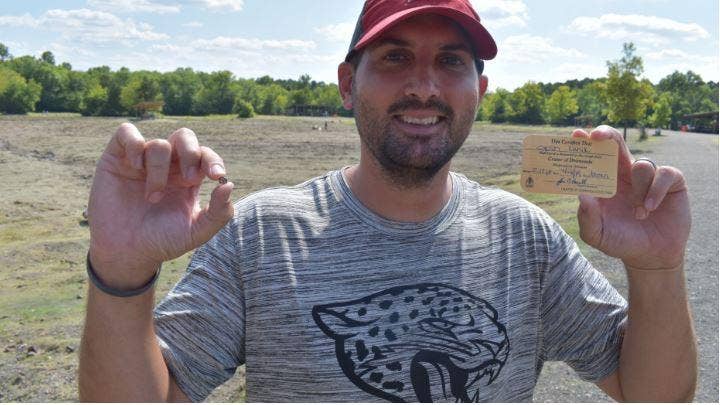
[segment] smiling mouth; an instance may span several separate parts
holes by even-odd
[[[402,123],[407,124],[428,127],[433,126],[445,120],[445,117],[436,115],[432,116],[420,117],[416,117],[405,115],[396,115],[393,117]]]

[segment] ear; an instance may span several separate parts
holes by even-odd
[[[339,91],[343,102],[343,106],[346,110],[350,110],[353,108],[352,97],[352,85],[354,77],[354,68],[350,63],[346,62],[342,62],[338,67],[338,77]]]
[[[479,91],[480,99],[481,101],[483,97],[487,90],[489,82],[488,77],[484,75],[480,75],[479,82]]]

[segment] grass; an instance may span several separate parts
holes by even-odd
[[[4,187],[0,197],[0,285],[0,401],[44,402],[77,400],[76,378],[78,346],[84,314],[87,284],[84,263],[90,235],[81,215],[86,205],[96,161],[113,131],[126,118],[87,118],[72,114],[31,114],[27,116],[0,116],[0,178]],[[194,129],[202,143],[216,149],[224,158],[229,176],[236,185],[234,200],[265,187],[295,184],[359,160],[359,146],[354,121],[348,118],[257,117],[240,121],[233,116],[211,117],[167,117],[135,123],[146,138],[165,137],[181,126]],[[525,134],[540,133],[570,136],[572,128],[538,127],[476,123],[470,136],[454,160],[452,168],[483,184],[493,185],[519,195],[542,207],[579,241],[576,216],[576,197],[525,193],[519,185],[520,161],[519,148]],[[161,299],[184,273],[190,254],[164,264],[157,287],[156,299]],[[214,393],[210,401],[244,400],[242,369],[239,375]],[[653,137],[639,144],[631,131],[630,148],[648,154],[655,142],[662,142],[662,137]],[[201,196],[206,202],[210,185],[201,188]],[[329,123],[328,131],[312,129],[325,122]],[[28,346],[34,346],[36,353],[28,353]],[[589,249],[579,242],[582,250]]]

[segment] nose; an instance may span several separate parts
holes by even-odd
[[[408,75],[405,88],[405,95],[408,96],[417,98],[422,101],[426,101],[434,97],[438,97],[440,92],[437,75],[432,66],[418,64]]]

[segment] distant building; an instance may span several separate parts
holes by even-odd
[[[711,111],[713,112],[708,112],[689,114],[682,116],[682,123],[681,127],[685,127],[692,132],[699,132],[719,134],[718,121],[719,111]]]

